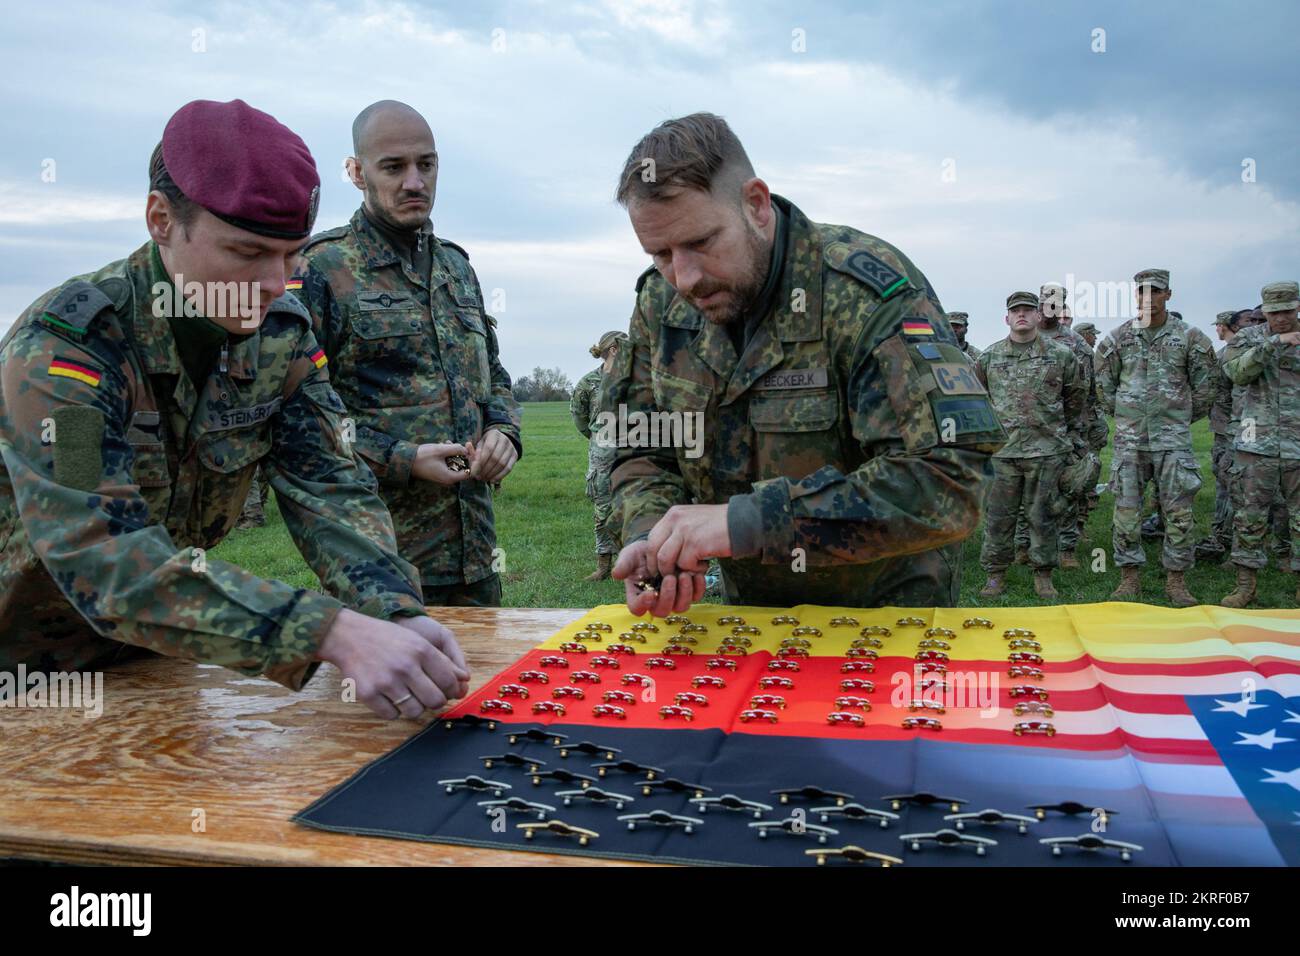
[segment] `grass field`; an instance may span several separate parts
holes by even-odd
[[[572,426],[567,403],[528,403],[523,406],[524,456],[495,499],[499,545],[505,552],[504,605],[515,607],[584,607],[622,601],[622,584],[610,581],[591,583],[582,579],[594,569],[591,509],[585,495],[586,442]],[[301,560],[272,502],[267,505],[267,527],[233,533],[213,554],[263,576],[279,578],[299,586],[316,586],[315,578]],[[1111,497],[1107,493],[1091,517],[1081,552],[1082,569],[1055,573],[1062,604],[1105,601],[1120,577],[1110,560]],[[1214,484],[1210,469],[1211,436],[1204,420],[1193,428],[1194,446],[1205,479],[1195,507],[1198,535],[1206,533],[1212,517]],[[1231,565],[1208,564],[1197,567],[1187,575],[1189,588],[1201,603],[1216,604],[1234,585]],[[1292,576],[1272,566],[1260,575],[1259,603],[1267,607],[1293,607],[1294,585]],[[985,580],[978,564],[982,527],[966,541],[961,606],[980,606],[976,594]],[[1158,542],[1146,542],[1148,561],[1143,573],[1143,601],[1166,605]],[[1000,606],[1039,605],[1027,567],[1011,568],[1006,596],[992,604]],[[1104,571],[1093,571],[1087,555],[1099,547],[1104,553]],[[1103,478],[1109,475],[1109,450],[1103,457]]]

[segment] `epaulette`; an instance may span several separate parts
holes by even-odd
[[[635,286],[635,291],[639,294],[645,283],[651,275],[657,271],[656,267],[652,266],[648,268],[639,276]]]
[[[303,248],[303,252],[322,242],[343,238],[347,235],[351,228],[350,223],[330,229],[326,230],[311,237],[308,242]]]
[[[85,280],[77,280],[67,284],[45,306],[39,318],[42,323],[79,337],[84,335],[93,319],[102,312],[114,308],[114,302],[96,286]]]
[[[862,282],[872,289],[882,300],[886,300],[898,293],[914,287],[908,277],[863,247],[835,241],[826,247],[825,258],[827,265]]]
[[[289,313],[310,324],[311,320],[310,313],[294,293],[286,292],[272,302],[268,312]]]
[[[448,240],[438,236],[438,241],[444,246],[450,247],[458,252],[464,257],[466,261],[469,261],[470,257],[467,251],[459,245],[449,240]]]

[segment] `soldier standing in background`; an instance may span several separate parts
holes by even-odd
[[[968,312],[947,312],[946,316],[957,340],[959,346],[973,363],[980,354],[980,350],[973,346],[967,341],[968,319]]]
[[[1111,596],[1115,601],[1141,597],[1140,571],[1146,560],[1139,531],[1144,489],[1153,482],[1166,523],[1162,559],[1166,574],[1165,592],[1174,606],[1190,606],[1197,603],[1185,586],[1184,574],[1194,565],[1192,504],[1203,480],[1191,444],[1191,424],[1207,413],[1214,398],[1215,358],[1209,338],[1165,308],[1171,294],[1168,270],[1148,268],[1134,276],[1139,315],[1108,334],[1096,351],[1095,365],[1100,401],[1115,420],[1115,444],[1110,485],[1115,495],[1113,530],[1114,561],[1121,568],[1122,580]]]
[[[1089,449],[1095,451],[1106,446],[1107,426],[1096,397],[1092,350],[1078,333],[1069,328],[1064,320],[1068,313],[1065,288],[1055,283],[1041,285],[1039,296],[1039,327],[1043,336],[1069,349],[1080,364],[1080,373],[1085,393],[1085,437]],[[1076,569],[1080,566],[1076,553],[1088,507],[1088,491],[1085,487],[1078,495],[1066,501],[1065,510],[1059,517],[1059,566],[1063,569]],[[1016,552],[1028,552],[1029,534],[1024,513],[1017,521]],[[1100,461],[1098,457],[1094,467],[1099,476]],[[1095,479],[1086,485],[1095,486]]]
[[[1040,331],[1039,298],[1030,292],[1014,292],[1007,300],[1009,336],[983,351],[975,364],[1009,440],[994,456],[994,481],[988,493],[981,564],[988,577],[979,598],[995,598],[1005,592],[1005,573],[1013,558],[1013,540],[1018,513],[1026,514],[1029,538],[1028,553],[1036,595],[1048,601],[1058,598],[1051,576],[1060,556],[1058,522],[1065,511],[1061,486],[1062,473],[1070,460],[1086,453],[1084,433],[1085,380],[1077,358],[1070,349]]]
[[[1221,601],[1225,607],[1246,608],[1255,598],[1257,571],[1267,563],[1264,545],[1267,534],[1270,509],[1280,492],[1287,508],[1290,537],[1290,569],[1300,575],[1300,322],[1296,321],[1300,302],[1300,286],[1295,282],[1279,282],[1264,286],[1262,309],[1268,323],[1242,330],[1234,336],[1225,351],[1223,369],[1228,378],[1242,389],[1240,428],[1233,442],[1242,485],[1241,504],[1234,517],[1234,534],[1231,558],[1237,569],[1236,588]],[[1294,598],[1300,604],[1300,582]]]
[[[325,659],[356,681],[357,698],[383,717],[415,716],[465,694],[470,674],[456,642],[422,607],[415,570],[399,556],[391,522],[369,471],[352,456],[343,425],[344,407],[328,381],[327,362],[295,297],[283,295],[288,273],[311,229],[319,194],[317,169],[304,141],[269,115],[238,101],[192,101],[172,116],[152,157],[144,220],[151,240],[129,256],[38,298],[0,342],[0,592],[0,669],[90,670],[148,651],[214,664],[301,688]],[[270,475],[289,535],[327,594],[263,578],[204,554],[230,532],[259,465]]]
[[[613,559],[619,549],[618,534],[611,521],[612,501],[610,478],[615,448],[605,446],[593,433],[597,428],[602,390],[602,378],[609,374],[621,343],[625,343],[629,337],[623,331],[609,331],[590,350],[591,355],[601,360],[601,366],[588,372],[576,385],[570,403],[570,410],[575,426],[589,443],[588,466],[586,474],[586,494],[593,504],[596,552],[598,567],[586,580],[597,581],[609,578]]]
[[[425,604],[498,606],[502,603],[491,488],[511,471],[522,452],[519,412],[508,375],[499,362],[494,320],[486,314],[477,278],[464,249],[434,234],[430,217],[437,192],[438,156],[432,131],[417,110],[396,101],[380,101],[361,111],[352,127],[354,155],[347,160],[349,177],[365,199],[348,224],[314,236],[304,251],[305,266],[296,283],[333,370],[334,384],[356,423],[356,450],[374,472],[392,515],[402,554],[419,569]]]
[[[1221,559],[1231,546],[1233,515],[1230,470],[1233,458],[1231,423],[1233,419],[1233,384],[1223,369],[1224,353],[1236,331],[1235,322],[1240,312],[1225,311],[1217,314],[1215,321],[1216,332],[1221,342],[1225,343],[1216,354],[1215,397],[1209,413],[1209,425],[1213,435],[1212,467],[1216,485],[1213,520],[1210,535],[1196,545],[1195,554],[1197,559]]]
[[[859,606],[954,606],[958,598],[962,542],[977,527],[990,456],[1005,439],[988,399],[923,273],[890,243],[848,227],[816,223],[757,177],[742,145],[721,116],[699,113],[663,123],[634,146],[620,176],[617,198],[626,208],[638,241],[655,264],[640,277],[627,348],[620,350],[602,408],[626,406],[628,419],[663,411],[699,420],[702,442],[680,448],[624,440],[617,452],[612,484],[625,542],[613,575],[625,581],[629,610],[661,616],[684,609],[702,596],[707,559],[719,556],[726,602],[778,606],[813,603]],[[640,590],[637,582],[657,583],[656,591]]]
[[[1083,322],[1076,326],[1071,326],[1074,331],[1082,337],[1091,350],[1096,348],[1097,330],[1095,325],[1090,322]]]

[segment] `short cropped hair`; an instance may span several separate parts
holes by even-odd
[[[177,222],[186,229],[193,221],[197,213],[198,205],[188,198],[172,178],[165,165],[161,141],[152,152],[149,167],[149,191],[158,191],[167,199]]]
[[[631,151],[625,163],[616,192],[616,201],[625,208],[634,202],[668,200],[684,188],[712,192],[717,185],[731,185],[727,180],[734,180],[736,186],[754,177],[754,169],[740,141],[724,119],[712,113],[701,112],[666,121],[644,136]],[[737,189],[736,202],[741,200]]]

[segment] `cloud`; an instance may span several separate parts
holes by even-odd
[[[127,253],[145,239],[140,218],[145,164],[167,116],[187,99],[242,97],[282,119],[307,139],[323,175],[321,228],[347,221],[360,196],[340,175],[354,113],[377,98],[409,101],[431,119],[443,158],[434,227],[468,249],[485,291],[504,290],[502,362],[518,377],[537,365],[562,367],[574,380],[590,367],[586,348],[603,331],[626,324],[636,277],[648,263],[611,193],[626,153],[641,135],[667,117],[707,108],[728,117],[770,185],[818,220],[848,224],[895,243],[925,270],[947,308],[969,311],[977,345],[1002,336],[1005,295],[1050,280],[1121,281],[1154,264],[1174,271],[1174,307],[1204,329],[1223,308],[1256,303],[1263,283],[1296,274],[1300,193],[1278,171],[1277,145],[1290,142],[1296,85],[1266,85],[1284,66],[1234,67],[1249,25],[1224,24],[1220,50],[1183,25],[1143,35],[1143,16],[1104,6],[1110,59],[1075,51],[1093,16],[1012,4],[1005,13],[985,5],[802,7],[673,2],[489,3],[446,8],[371,2],[158,7],[127,19],[92,6],[23,9],[0,40],[0,87],[11,107],[0,119],[0,133],[10,145],[0,164],[0,289],[0,327],[43,289]],[[50,73],[39,36],[57,30],[64,45],[84,52]],[[1259,182],[1241,183],[1239,141],[1258,143]],[[39,182],[40,162],[50,156],[60,163],[57,191]],[[194,29],[206,29],[206,53],[191,53]],[[795,28],[806,30],[807,53],[791,48]],[[1181,8],[1178,21],[1204,24],[1204,14]]]

